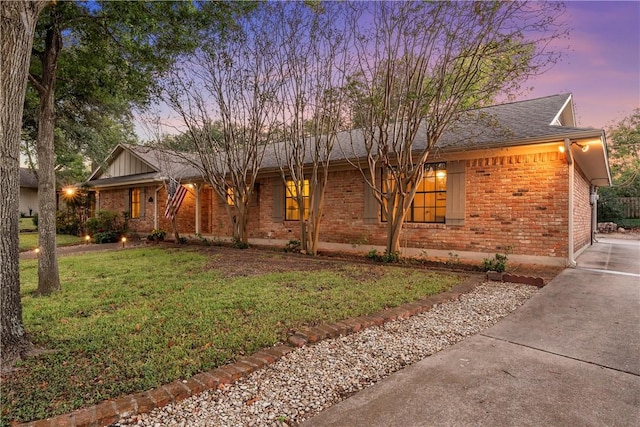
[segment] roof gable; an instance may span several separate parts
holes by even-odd
[[[141,155],[135,150],[134,146],[127,144],[118,144],[112,151],[107,158],[106,165],[98,167],[92,174],[88,181],[107,178],[115,178],[134,175],[153,173],[158,172],[157,162],[149,161],[148,156]]]

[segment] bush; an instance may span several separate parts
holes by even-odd
[[[483,270],[486,271],[504,272],[506,269],[506,265],[508,258],[507,254],[501,255],[503,254],[497,254],[491,259],[486,259],[488,258],[483,259]]]
[[[244,242],[239,239],[235,237],[234,237],[232,241],[232,245],[234,248],[241,249],[247,249],[249,248],[249,244],[246,242]]]
[[[165,231],[161,229],[155,229],[148,235],[147,239],[153,241],[164,241],[164,240],[166,236],[166,231]]]
[[[35,227],[37,228],[38,226],[38,213],[35,213],[32,218],[32,221]]]
[[[102,210],[96,212],[96,216],[88,220],[85,225],[89,234],[92,235],[97,243],[104,243],[117,242],[121,236],[125,235],[128,229],[128,225],[125,217],[117,212],[107,211]]]
[[[82,224],[80,218],[72,211],[58,211],[56,215],[56,231],[58,234],[73,235],[78,236],[82,228]]]
[[[598,222],[616,222],[620,219],[624,217],[623,205],[619,202],[618,198],[613,195],[606,193],[602,193],[598,201],[597,212]]]
[[[301,248],[301,242],[298,240],[292,239],[285,245],[284,252],[300,252]]]
[[[396,263],[400,262],[400,253],[398,252],[389,253],[385,250],[383,254],[378,253],[377,249],[372,249],[366,256],[366,258],[377,262],[392,263]]]

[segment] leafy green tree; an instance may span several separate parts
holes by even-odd
[[[608,130],[608,150],[613,186],[599,189],[598,216],[598,221],[615,221],[624,218],[623,209],[618,199],[624,197],[640,197],[640,109],[636,109],[633,113]]]
[[[1,184],[0,211],[0,222],[2,231],[0,241],[0,370],[10,369],[16,360],[32,347],[23,327],[20,289],[18,228],[19,216],[19,155],[21,132],[20,128],[29,66],[29,57],[33,43],[33,37],[38,17],[47,1],[34,1],[8,2],[0,2],[0,33],[2,40],[0,51],[2,62],[0,69],[0,180]]]
[[[133,106],[146,106],[158,93],[158,80],[182,53],[191,51],[199,45],[201,30],[213,31],[225,25],[228,11],[235,7],[230,3],[158,2],[113,2],[109,1],[89,2],[60,1],[51,3],[39,21],[29,80],[39,99],[36,146],[39,186],[39,240],[41,247],[38,270],[39,274],[38,294],[49,294],[60,287],[55,246],[55,146],[56,122],[58,115],[65,117],[64,126],[60,126],[61,142],[85,144],[85,153],[104,153],[109,145],[115,142],[109,135],[121,136],[127,127],[127,116]],[[91,128],[101,130],[101,138],[89,138],[89,144],[82,138],[92,135]]]

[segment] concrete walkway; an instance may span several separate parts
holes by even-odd
[[[578,268],[565,270],[522,307],[490,329],[396,373],[377,384],[326,410],[303,425],[308,426],[623,426],[640,426],[640,241],[602,239],[578,258]]]

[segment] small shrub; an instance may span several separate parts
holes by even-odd
[[[387,253],[386,249],[383,254],[378,253],[377,249],[373,249],[367,253],[366,258],[372,260],[376,262],[391,263],[400,263],[400,253],[398,252]]]
[[[38,227],[38,213],[35,213],[32,218],[33,225],[36,227]]]
[[[99,244],[106,243],[111,243],[116,242],[119,240],[119,236],[117,232],[111,231],[104,231],[102,232],[98,232],[94,234],[94,238],[95,242]]]
[[[164,240],[166,236],[166,231],[159,229],[155,229],[148,235],[147,239],[153,241],[164,241]]]
[[[82,224],[81,220],[71,209],[66,211],[58,211],[56,215],[56,231],[58,234],[73,235],[77,236],[81,233]]]
[[[117,242],[121,236],[125,235],[128,228],[128,224],[126,218],[122,215],[116,212],[106,211],[102,210],[96,212],[96,216],[86,221],[85,226],[89,234],[94,236],[96,243],[104,243]]]
[[[234,237],[232,241],[232,246],[237,249],[245,249],[249,248],[249,244],[246,242],[241,241],[241,240],[236,237]]]
[[[180,236],[178,240],[178,243],[181,244],[185,244],[189,241],[188,240],[186,237],[182,236]]]
[[[301,248],[301,242],[298,240],[292,239],[294,240],[289,240],[289,242],[285,245],[284,252],[300,252]]]
[[[506,270],[506,266],[508,258],[507,254],[495,254],[494,258],[488,259],[483,259],[483,270],[486,271],[504,272]]]

